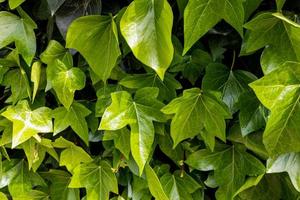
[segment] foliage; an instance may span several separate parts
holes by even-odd
[[[0,200],[152,200],[199,200],[204,199],[231,200],[295,200],[300,199],[300,2],[291,0],[0,0]]]

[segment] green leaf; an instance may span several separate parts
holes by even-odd
[[[186,161],[187,164],[193,168],[203,171],[209,171],[214,170],[214,177],[216,182],[219,187],[216,193],[216,199],[232,199],[234,195],[238,190],[244,183],[247,176],[257,176],[262,174],[265,172],[264,165],[256,158],[250,154],[246,152],[244,148],[238,145],[234,145],[232,146],[225,146],[219,147],[213,153],[209,150],[204,149],[191,154]]]
[[[136,58],[146,65],[155,70],[159,77],[163,80],[164,75],[172,60],[174,51],[171,38],[173,21],[173,15],[172,10],[167,0],[134,0],[128,7],[122,17],[120,24],[121,32]]]
[[[154,198],[158,200],[169,200],[168,196],[165,193],[162,186],[160,181],[155,172],[148,163],[145,167],[146,176],[149,188],[150,191]]]
[[[43,65],[39,62],[34,62],[32,66],[31,73],[31,81],[34,83],[34,87],[32,97],[32,102],[33,102],[37,93],[38,88],[39,88],[41,76],[41,65]]]
[[[25,0],[9,0],[9,5],[10,9],[14,9],[21,5],[24,1],[25,3]]]
[[[201,187],[192,177],[185,173],[181,174],[181,172],[179,171],[175,171],[174,174],[167,173],[160,178],[160,181],[167,195],[168,195],[169,199],[188,200],[193,200],[192,193],[193,193],[198,189]]]
[[[106,109],[101,121],[99,129],[102,130],[117,130],[129,125],[131,129],[130,141],[131,149],[132,154],[139,167],[140,174],[142,174],[144,166],[151,152],[155,134],[154,131],[153,121],[162,122],[166,120],[164,115],[159,110],[165,105],[156,99],[159,92],[158,88],[144,88],[137,91],[133,100],[129,93],[124,91],[112,93],[112,104]]]
[[[30,170],[32,168],[35,173],[45,158],[46,152],[48,153],[54,158],[58,161],[58,156],[51,143],[51,140],[42,138],[41,141],[37,141],[36,139],[32,138],[30,138],[30,139],[23,143],[22,144],[21,146],[23,149],[27,158],[28,164]]]
[[[262,68],[265,74],[269,73],[274,70],[278,68],[282,64],[287,61],[300,61],[300,48],[298,44],[300,43],[300,25],[290,20],[279,13],[262,13],[243,26],[248,30],[248,34],[245,41],[243,48],[245,53],[251,53],[261,48],[266,47],[263,52],[261,59]]]
[[[65,149],[61,152],[60,156],[60,160],[59,162],[60,166],[67,166],[65,167],[69,170],[67,171],[73,172],[74,168],[78,166],[80,163],[91,162],[92,160],[88,153],[87,153],[79,146],[77,146],[73,143],[61,137],[57,139],[56,139],[54,143],[53,144],[54,147],[58,148],[62,148]]]
[[[82,164],[75,168],[71,181],[69,185],[70,188],[82,188],[82,187],[86,188],[87,196],[87,200],[105,200],[109,199],[109,192],[118,193],[118,187],[117,180],[115,175],[112,171],[109,163],[105,161],[100,161],[99,164],[93,163],[88,163]]]
[[[47,172],[43,172],[41,173],[42,177],[43,177],[51,182],[50,187],[49,185],[50,190],[50,194],[51,200],[80,200],[79,195],[79,189],[72,188],[68,188],[68,186],[71,180],[71,178],[70,174],[61,170],[51,169]]]
[[[265,127],[265,118],[264,114],[266,113],[266,110],[261,104],[253,92],[249,92],[251,93],[245,93],[240,96],[239,101],[239,105],[238,107],[240,108],[239,117],[242,135],[245,136],[252,132],[256,131],[264,127]]]
[[[228,68],[224,65],[219,63],[214,63],[207,66],[205,75],[202,81],[202,86],[204,90],[213,90],[222,92],[222,98],[232,113],[235,113],[239,108],[239,99],[242,94],[251,90],[248,84],[253,81],[257,79],[252,73],[245,71],[241,70],[237,70],[233,71],[233,70]]]
[[[300,120],[299,112],[300,84],[299,86],[300,74],[300,64],[297,63],[288,62],[272,72],[260,79],[250,84],[262,104],[271,111],[266,127],[264,131],[263,141],[268,153],[272,156],[292,152],[296,152],[300,151],[299,145],[297,145],[300,141],[300,135],[299,118]]]
[[[1,114],[13,123],[13,129],[12,148],[13,148],[26,141],[32,137],[40,137],[36,134],[41,133],[45,133],[52,132],[52,128],[51,109],[45,107],[41,107],[35,110],[31,110],[29,106],[27,101],[21,101],[15,106],[10,106]]]
[[[11,92],[11,96],[5,101],[8,103],[16,104],[18,101],[26,98],[30,96],[31,95],[29,91],[30,89],[30,87],[27,76],[24,70],[20,69],[15,69],[8,71],[5,75],[3,81],[3,85],[7,86],[5,87],[10,87]]]
[[[36,40],[35,36],[34,31],[37,27],[35,23],[29,17],[25,12],[20,9],[17,10],[21,16],[21,18],[11,13],[4,11],[0,11],[0,28],[1,32],[0,45],[0,49],[8,45],[13,42],[14,42],[18,50],[23,57],[29,66],[35,54],[36,48]]]
[[[159,99],[169,101],[176,97],[176,91],[177,89],[181,89],[181,84],[171,75],[167,73],[166,73],[163,81],[159,78],[157,74],[151,73],[147,74],[138,74],[130,76],[127,76],[118,83],[128,88],[134,89],[138,89],[146,87],[155,87],[159,88],[159,93],[158,97]]]
[[[284,154],[279,156],[279,157],[272,159],[274,158],[269,158],[267,161],[267,173],[275,173],[286,172],[288,173],[292,183],[297,191],[300,192],[300,153],[287,153],[289,154]]]
[[[104,132],[103,141],[110,140],[114,140],[114,144],[117,149],[127,158],[125,159],[129,159],[130,149],[130,131],[126,128],[122,128],[122,129],[115,131],[106,131]]]
[[[258,7],[262,2],[264,0],[244,0],[243,5],[244,3],[245,16],[246,21],[251,15]]]
[[[189,49],[207,32],[220,21],[223,19],[237,30],[242,37],[243,33],[244,13],[243,0],[226,0],[222,1],[216,0],[190,0],[187,5],[184,12],[184,47],[183,54],[186,54]]]
[[[287,0],[276,0],[277,10],[281,10],[284,5],[286,1]]]
[[[48,65],[49,70],[47,72],[47,77],[51,82],[51,84],[56,93],[58,98],[62,104],[63,104],[66,109],[69,109],[72,104],[74,97],[75,92],[76,90],[80,90],[84,88],[86,79],[84,72],[83,72],[78,68],[72,67],[67,65],[61,61],[57,59],[55,62],[50,65]]]
[[[0,199],[3,200],[8,200],[6,195],[4,193],[0,192]]]
[[[80,52],[87,61],[94,72],[105,82],[110,76],[112,70],[115,66],[117,64],[117,60],[121,53],[119,47],[117,28],[113,18],[110,16],[97,16],[87,16],[81,17],[73,21],[68,30],[66,40],[66,46],[69,48],[73,48]]]
[[[74,102],[70,107],[68,111],[65,107],[59,107],[54,110],[53,109],[54,127],[54,135],[56,135],[64,130],[68,127],[70,126],[79,137],[88,145],[88,126],[85,118],[90,114],[91,114],[91,111],[87,109],[84,105],[80,104],[81,103]]]
[[[71,56],[68,50],[63,47],[60,43],[54,40],[50,40],[47,47],[45,51],[40,55],[41,61],[47,64],[49,64],[57,59],[62,60],[66,60],[70,59],[67,57],[71,57]],[[72,63],[71,65],[73,65]]]
[[[225,141],[225,119],[231,118],[226,105],[222,102],[221,102],[220,98],[216,93],[203,91],[198,88],[193,88],[184,91],[183,96],[176,98],[163,108],[162,111],[166,114],[175,114],[172,120],[171,125],[171,136],[174,142],[174,147],[178,145],[178,143],[185,139],[190,138],[200,133],[202,129],[205,129],[210,135],[215,136]]]
[[[26,193],[21,194],[15,197],[14,196],[14,200],[49,200],[49,195],[41,191],[37,190],[32,190]]]

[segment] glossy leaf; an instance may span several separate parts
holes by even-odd
[[[68,48],[73,48],[79,51],[87,61],[92,69],[101,79],[101,80],[106,81],[110,76],[112,70],[115,66],[117,64],[117,60],[121,53],[119,48],[117,28],[113,18],[110,16],[85,16],[75,20],[69,27],[66,40]]]
[[[5,112],[1,114],[13,123],[12,148],[13,148],[26,141],[32,137],[38,137],[37,133],[45,133],[52,132],[52,127],[51,110],[46,107],[41,107],[32,111],[29,106],[27,101],[21,101],[15,106],[11,106],[7,108]]]
[[[53,130],[54,135],[55,135],[61,132],[70,126],[79,137],[87,144],[88,144],[88,126],[85,118],[90,114],[91,114],[91,111],[89,110],[83,105],[77,102],[75,102],[70,106],[69,110],[63,107],[59,107],[54,110],[53,109],[54,127],[54,132]]]
[[[174,142],[174,147],[178,145],[178,143],[185,139],[190,138],[200,133],[201,129],[205,129],[210,136],[221,138],[219,139],[225,140],[225,119],[231,118],[226,105],[220,101],[220,97],[216,93],[203,91],[198,88],[193,88],[184,91],[182,96],[172,100],[169,104],[165,106],[162,110],[165,114],[175,114],[172,120],[171,125],[171,136]]]
[[[136,58],[146,65],[154,69],[160,78],[163,79],[164,75],[172,60],[174,51],[171,39],[171,35],[173,22],[173,15],[172,10],[167,0],[134,0],[128,7],[122,17],[120,24],[121,32],[131,49]]]
[[[154,140],[154,130],[153,121],[164,122],[166,117],[160,111],[164,104],[157,100],[158,92],[159,92],[157,88],[144,88],[137,91],[133,100],[129,93],[124,91],[112,93],[112,103],[105,111],[102,118],[99,129],[104,130],[117,130],[129,125],[131,128],[130,142],[132,155],[139,167],[140,175],[143,171],[143,169],[148,158],[149,157]]]
[[[292,63],[288,62],[276,70],[256,81],[250,84],[257,96],[264,106],[271,110],[271,113],[268,119],[264,132],[263,141],[269,154],[273,156],[291,152],[297,152],[300,150],[297,144],[300,140],[300,128],[298,125],[299,116],[298,115],[300,92],[299,86],[300,68],[300,63]]]
[[[82,164],[75,168],[71,181],[69,185],[70,188],[79,188],[83,187],[86,188],[87,194],[87,200],[104,200],[109,199],[109,192],[118,193],[118,187],[117,180],[111,169],[111,166],[105,161],[100,161],[99,164],[94,163],[90,163]]]
[[[34,31],[37,27],[34,21],[22,10],[18,9],[20,17],[17,16],[9,12],[5,11],[0,11],[0,28],[1,32],[0,43],[0,49],[8,45],[13,42],[14,42],[18,50],[23,57],[29,66],[35,54],[36,48],[36,40],[35,36]]]
[[[246,176],[257,176],[262,174],[265,172],[264,165],[256,158],[250,154],[246,152],[244,148],[240,146],[226,146],[216,149],[216,151],[212,152],[208,150],[200,150],[190,155],[186,161],[188,165],[196,169],[203,171],[207,171],[214,170],[214,176],[216,183],[219,187],[216,193],[216,199],[232,199],[235,193],[240,187],[244,184]]]
[[[242,37],[243,33],[243,28],[242,28],[244,21],[244,15],[243,0],[225,0],[220,2],[219,0],[190,0],[187,5],[184,12],[184,47],[183,54],[186,54],[189,49],[207,32],[214,26],[222,19],[223,19],[237,30]]]

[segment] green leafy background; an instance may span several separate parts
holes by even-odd
[[[0,200],[187,200],[215,199],[220,200],[298,200],[300,196],[300,2],[295,0],[0,0]]]

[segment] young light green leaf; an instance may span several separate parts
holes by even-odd
[[[117,28],[112,16],[87,16],[81,17],[73,21],[68,30],[66,39],[67,43],[66,46],[69,48],[73,48],[79,51],[87,61],[94,72],[105,82],[109,77],[113,68],[114,68],[117,63],[117,60],[121,53],[119,47]]]
[[[20,194],[14,197],[14,200],[49,200],[49,196],[48,194],[38,190],[31,190],[25,193]]]
[[[51,169],[47,172],[42,172],[40,173],[42,177],[48,180],[50,180],[51,183],[49,187],[50,187],[50,194],[51,200],[80,200],[79,193],[79,189],[72,188],[68,188],[68,186],[71,180],[71,176],[69,173],[62,170]]]
[[[29,66],[35,54],[36,48],[36,40],[34,31],[37,27],[36,25],[23,10],[18,9],[19,13],[22,17],[19,17],[9,12],[5,11],[0,11],[0,28],[1,32],[0,45],[0,49],[8,45],[14,41],[18,50],[23,57]]]
[[[284,154],[279,156],[279,157],[272,159],[274,158],[269,158],[267,161],[267,173],[275,173],[286,172],[288,173],[292,183],[297,191],[300,192],[300,153],[287,153],[289,154]]]
[[[52,128],[51,109],[45,107],[41,107],[35,110],[31,110],[29,106],[27,101],[21,101],[15,106],[10,106],[1,114],[13,123],[13,129],[12,148],[13,148],[26,141],[39,133],[45,133],[52,132]]]
[[[105,200],[109,199],[109,192],[118,193],[118,186],[117,179],[115,175],[112,171],[109,163],[105,161],[101,161],[97,164],[93,162],[82,164],[75,168],[71,181],[69,185],[70,188],[82,188],[82,187],[86,188],[87,196],[87,200]]]
[[[50,40],[48,45],[45,51],[40,55],[41,61],[47,64],[49,64],[57,59],[62,60],[70,60],[72,59],[67,58],[71,56],[68,50],[63,47],[60,43],[54,40]],[[69,65],[73,65],[73,63],[71,62],[72,64]]]
[[[77,102],[74,102],[70,107],[68,111],[65,107],[59,107],[54,110],[53,109],[54,127],[54,135],[55,135],[61,132],[70,126],[79,137],[88,145],[88,126],[85,117],[87,117],[90,113],[91,115],[91,111],[89,110],[83,105]]]
[[[209,150],[200,150],[196,152],[191,154],[186,161],[187,164],[193,168],[203,171],[209,171],[214,170],[214,178],[216,182],[219,187],[216,193],[216,199],[233,199],[233,196],[244,183],[247,176],[257,176],[263,174],[265,170],[264,166],[257,158],[246,152],[246,149],[241,146],[237,145],[231,146],[221,146],[216,149],[216,151],[212,152]]]
[[[145,171],[148,184],[149,188],[149,189],[151,193],[155,199],[160,200],[170,200],[164,191],[160,181],[155,172],[148,163],[145,167]]]
[[[261,59],[262,68],[265,74],[269,73],[274,70],[287,61],[300,61],[300,46],[298,45],[300,42],[300,25],[290,20],[279,13],[262,13],[243,26],[249,31],[244,44],[243,49],[245,53],[251,53],[261,48],[266,47],[263,52]]]
[[[172,99],[176,97],[176,90],[182,88],[180,83],[171,75],[167,73],[165,76],[163,81],[159,78],[157,74],[153,73],[148,73],[150,74],[138,74],[130,76],[127,76],[118,83],[128,88],[137,89],[138,89],[146,87],[155,87],[159,88],[159,94],[158,98],[162,100],[170,101]]]
[[[39,87],[41,75],[41,63],[37,61],[38,62],[34,62],[32,66],[31,73],[31,80],[34,84],[34,87],[32,97],[32,102],[33,102],[37,93],[37,91]]]
[[[128,7],[122,17],[120,24],[121,32],[131,49],[136,58],[146,65],[155,70],[159,77],[163,80],[165,72],[171,63],[173,56],[174,50],[171,38],[173,21],[173,15],[172,10],[167,0],[134,0]]]
[[[186,54],[189,49],[208,31],[220,21],[223,19],[237,30],[242,37],[243,33],[244,13],[243,0],[221,0],[223,1],[215,0],[190,0],[187,5],[184,12],[184,47],[183,54]]]
[[[213,90],[222,92],[222,98],[232,113],[235,113],[239,108],[239,99],[242,94],[251,90],[251,88],[247,85],[257,79],[252,73],[245,71],[241,70],[237,70],[233,71],[233,70],[228,68],[224,65],[219,63],[212,63],[207,66],[205,75],[202,81],[202,88],[205,90]]]
[[[201,187],[192,177],[185,173],[181,174],[181,172],[179,171],[175,171],[174,174],[167,173],[163,175],[160,179],[160,181],[164,189],[169,198],[169,199],[188,200],[193,200],[192,193],[193,193],[198,189]]]
[[[4,193],[0,192],[0,199],[3,200],[8,200],[6,195]]]
[[[174,147],[178,145],[178,143],[185,139],[190,138],[200,133],[202,129],[206,129],[207,133],[217,137],[224,141],[226,137],[225,134],[225,120],[231,117],[226,105],[221,101],[219,96],[212,92],[207,92],[203,91],[198,88],[194,88],[183,91],[183,96],[177,98],[173,100],[161,110],[166,114],[175,114],[172,120],[171,125],[171,136],[174,142]]]
[[[142,174],[144,166],[146,163],[152,149],[152,145],[154,141],[154,130],[153,121],[164,122],[166,119],[164,115],[160,110],[164,105],[159,101],[156,98],[159,92],[158,88],[144,88],[137,91],[133,100],[129,93],[124,91],[112,93],[112,104],[106,109],[101,121],[99,129],[102,130],[117,130],[122,128],[128,125],[131,127],[131,133],[130,140],[131,150],[133,157],[139,166],[140,174]]]
[[[287,0],[276,0],[277,10],[281,10],[284,5],[286,1]]]
[[[21,5],[24,1],[25,3],[25,0],[9,0],[9,5],[10,9],[14,9]]]
[[[57,139],[56,139],[54,143],[53,144],[54,147],[58,148],[62,148],[65,149],[61,152],[60,156],[60,160],[59,162],[60,166],[66,166],[69,172],[73,172],[74,168],[78,166],[81,163],[91,162],[92,160],[88,153],[85,152],[81,147],[77,146],[73,143],[61,137]]]
[[[63,104],[66,109],[69,109],[72,103],[74,98],[74,94],[76,90],[80,90],[84,88],[86,79],[84,72],[83,72],[78,68],[72,67],[67,65],[61,61],[57,59],[55,62],[48,65],[49,70],[47,70],[47,77],[51,82],[51,84],[57,95],[59,100]]]
[[[292,152],[296,152],[300,151],[300,146],[296,144],[300,143],[300,125],[299,127],[300,111],[299,103],[300,95],[300,64],[298,63],[287,62],[287,63],[260,79],[250,84],[259,99],[265,107],[272,111],[268,119],[264,133],[263,140],[265,146],[268,152],[271,156]]]

